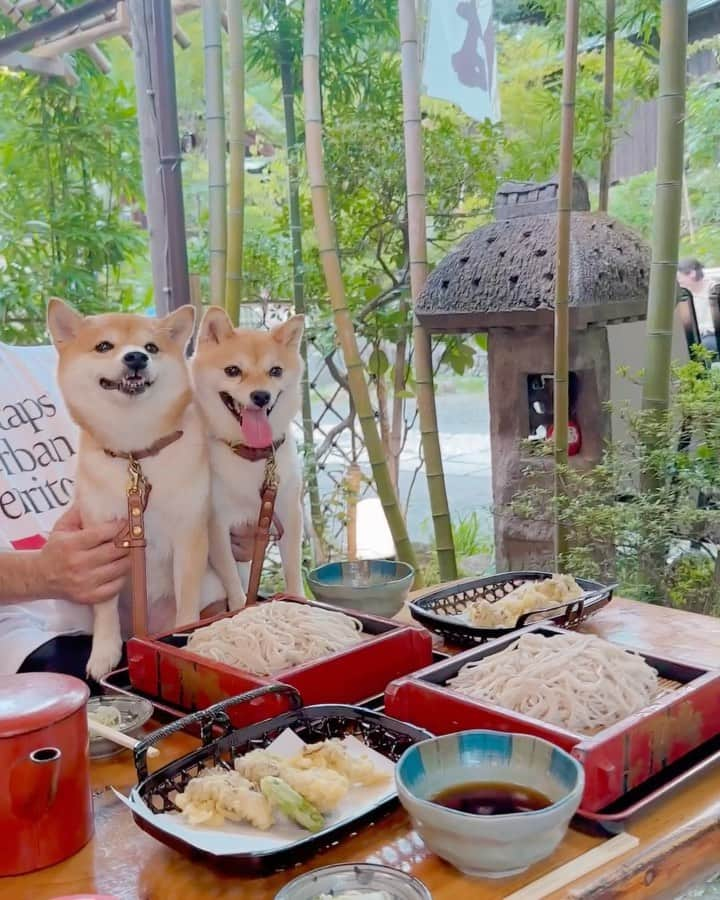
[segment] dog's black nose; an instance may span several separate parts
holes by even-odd
[[[146,368],[150,359],[147,354],[141,351],[132,351],[127,353],[123,357],[123,363],[130,369],[137,372]]]
[[[250,398],[255,405],[260,408],[266,407],[270,403],[271,395],[268,391],[261,391],[259,390],[251,392]]]

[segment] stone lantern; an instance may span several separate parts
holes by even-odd
[[[526,470],[533,469],[533,481],[553,477],[553,460],[528,453],[522,446],[529,437],[539,439],[552,425],[554,353],[553,321],[555,294],[558,182],[553,179],[546,183],[506,183],[497,193],[495,203],[496,221],[472,232],[436,266],[416,304],[417,317],[429,333],[488,333],[488,373],[496,567],[498,571],[547,565],[553,554],[551,523],[528,522],[510,514],[510,501],[524,489]],[[573,465],[588,469],[600,461],[605,441],[610,438],[611,418],[607,405],[610,399],[611,367],[607,326],[645,319],[650,265],[650,249],[630,229],[606,214],[591,213],[587,187],[580,177],[574,176],[570,261],[570,418],[577,424],[582,438],[581,450],[570,459]]]

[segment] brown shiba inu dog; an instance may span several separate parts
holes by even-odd
[[[234,328],[223,308],[211,307],[203,318],[192,369],[196,401],[209,430],[212,489],[210,540],[210,563],[225,587],[231,610],[241,609],[245,602],[249,565],[236,563],[232,554],[229,534],[232,527],[257,523],[265,466],[267,458],[274,455],[279,482],[275,511],[282,529],[279,545],[287,591],[302,597],[301,555],[302,547],[302,471],[290,425],[300,406],[300,385],[303,365],[299,350],[304,324],[303,316],[296,316],[266,332]]]
[[[204,427],[193,402],[185,351],[194,327],[194,308],[186,306],[160,320],[126,313],[83,317],[61,300],[51,299],[48,308],[48,327],[59,355],[58,382],[70,414],[81,430],[76,479],[76,499],[84,522],[91,524],[127,517],[128,456],[136,458],[152,488],[145,517],[147,537],[148,618],[152,628],[153,608],[160,600],[175,597],[175,626],[192,623],[199,618],[200,586],[207,567],[207,544],[210,488],[207,440]],[[112,669],[120,659],[122,643],[118,599],[94,606],[94,635],[87,673],[97,679]],[[157,624],[156,631],[168,627],[166,622]]]

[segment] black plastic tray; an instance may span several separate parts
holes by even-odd
[[[138,779],[138,794],[152,812],[161,813],[176,809],[172,799],[175,791],[185,785],[203,767],[225,763],[256,748],[266,747],[288,727],[308,743],[351,734],[395,762],[409,746],[432,736],[429,732],[366,708],[340,705],[321,705],[302,707],[299,693],[290,686],[280,684],[263,687],[224,701],[171,723],[149,735],[135,747],[134,756]],[[140,816],[133,814],[137,825],[161,842],[192,858],[199,858],[218,867],[255,875],[288,868],[334,844],[343,837],[371,825],[397,805],[397,796],[393,795],[370,810],[278,849],[218,857],[201,850],[182,839],[168,834]],[[294,709],[272,719],[241,729],[234,729],[225,710],[232,705],[251,701],[268,693],[283,693],[289,696]],[[148,775],[146,754],[149,747],[175,732],[187,730],[189,726],[199,726],[203,746]],[[215,737],[218,726],[221,730],[221,737]]]
[[[574,628],[608,604],[612,598],[615,585],[608,586],[584,579],[576,579],[578,585],[586,592],[586,596],[562,605],[523,614],[512,627],[500,628],[482,628],[474,626],[457,618],[470,603],[484,599],[492,603],[498,601],[525,582],[545,580],[552,577],[551,573],[535,571],[520,571],[470,579],[432,591],[408,603],[412,617],[428,629],[440,635],[448,642],[466,646],[481,643],[510,634],[528,625],[545,623],[569,629]]]

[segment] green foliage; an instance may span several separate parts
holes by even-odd
[[[483,533],[483,527],[477,513],[473,511],[466,515],[458,517],[452,525],[453,539],[459,567],[458,573],[461,578],[479,573],[468,572],[463,569],[463,560],[485,554],[489,561],[492,557],[492,538]],[[427,587],[440,583],[436,554],[432,553],[427,556],[422,567],[423,582]],[[428,535],[432,530],[429,522],[423,522],[423,532]]]
[[[660,17],[660,0],[616,0],[616,27],[621,35],[638,38],[647,43],[659,31]],[[580,37],[586,39],[604,35],[605,29],[605,0],[584,0],[580,5]],[[565,0],[528,0],[526,5],[529,10],[541,16],[549,29],[553,32],[557,40],[562,41],[565,9]]]
[[[123,266],[145,250],[145,236],[129,216],[141,190],[141,185],[133,92],[101,76],[85,73],[78,88],[71,90],[59,79],[44,80],[28,75],[0,74],[0,190],[3,200],[0,216],[0,287],[1,339],[13,342],[37,342],[44,336],[44,303],[51,294],[65,297],[87,312],[132,308],[146,299],[137,294],[132,283],[120,280]]]
[[[559,148],[562,71],[562,55],[551,27],[530,27],[521,32],[503,32],[499,38],[499,68],[505,74],[500,82],[501,103],[504,125],[509,141],[509,172],[515,177],[526,179],[545,179],[557,169]],[[596,178],[605,128],[602,91],[604,59],[601,46],[580,54],[576,95],[576,135],[574,149],[576,169],[591,178]],[[657,89],[656,67],[648,53],[628,40],[619,39],[616,44],[615,131],[623,129],[630,99],[649,99]]]
[[[534,521],[547,521],[555,512],[570,530],[572,547],[562,566],[576,575],[619,583],[623,595],[720,615],[720,591],[709,549],[720,542],[720,423],[716,412],[720,403],[720,371],[707,367],[707,354],[700,351],[697,358],[673,371],[674,392],[669,412],[661,417],[655,412],[622,411],[628,425],[628,440],[608,445],[601,464],[589,472],[570,466],[563,473],[565,489],[555,506],[550,489],[537,478],[535,466],[528,469],[528,488],[513,500],[514,513]],[[707,547],[705,552],[686,554],[686,546]],[[639,484],[652,486],[640,491]]]

